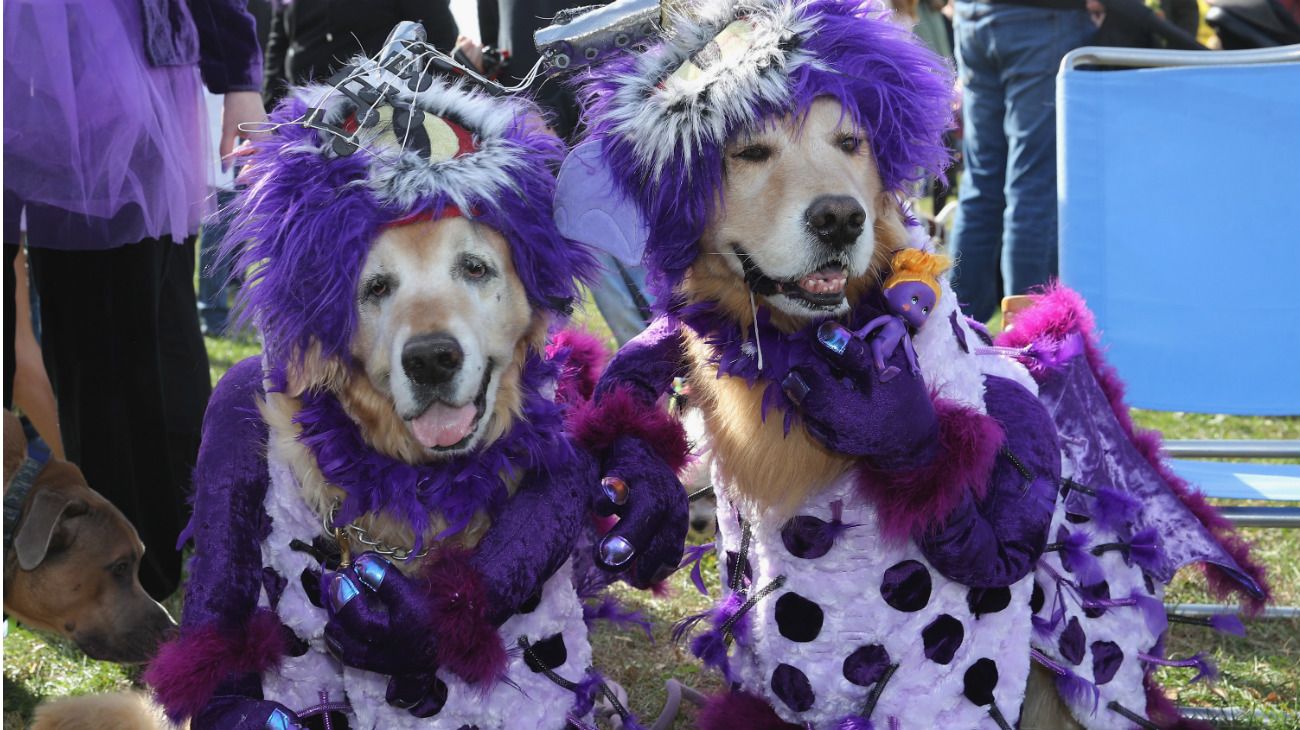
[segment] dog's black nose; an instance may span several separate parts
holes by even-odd
[[[865,221],[865,210],[854,198],[847,196],[826,195],[815,199],[805,213],[806,222],[811,231],[823,242],[837,248],[846,248],[854,244],[862,232]]]
[[[455,338],[445,334],[431,334],[413,338],[407,342],[403,348],[401,359],[402,368],[413,382],[424,385],[434,386],[446,383],[458,372],[463,362],[464,356],[461,347]]]

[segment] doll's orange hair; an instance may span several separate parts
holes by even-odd
[[[898,251],[892,261],[892,274],[884,283],[885,290],[905,282],[914,281],[926,284],[934,292],[936,303],[941,295],[938,276],[950,267],[952,261],[948,256],[928,253],[918,249],[909,249]]]

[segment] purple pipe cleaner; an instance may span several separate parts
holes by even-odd
[[[301,397],[302,408],[293,420],[302,428],[298,440],[310,448],[325,479],[346,493],[334,521],[340,527],[369,512],[386,512],[412,526],[415,536],[414,550],[420,550],[431,514],[440,513],[449,525],[438,538],[462,530],[481,509],[493,517],[508,498],[507,479],[535,469],[549,470],[575,457],[571,445],[563,435],[562,408],[540,394],[540,389],[558,375],[556,365],[531,353],[524,364],[521,382],[524,414],[502,438],[474,452],[427,465],[411,465],[379,453],[367,445],[358,427],[331,392],[309,391]]]
[[[1211,660],[1199,653],[1189,658],[1178,660],[1167,659],[1145,653],[1138,653],[1137,658],[1144,663],[1168,667],[1191,667],[1197,669],[1197,673],[1190,681],[1213,680],[1217,675],[1217,669]]]

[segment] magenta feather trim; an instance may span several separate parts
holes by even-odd
[[[999,450],[1004,440],[1004,433],[1000,425],[990,417],[951,401],[935,398],[934,403],[939,422],[939,452],[931,464],[918,469],[903,471],[879,470],[864,464],[858,468],[857,489],[877,507],[882,534],[888,539],[902,541],[922,532],[941,526],[967,493],[977,498],[983,497]]]
[[[1136,429],[1124,399],[1124,387],[1114,367],[1105,362],[1097,339],[1095,320],[1078,293],[1059,284],[1053,284],[1037,295],[1035,305],[1018,313],[1015,327],[998,335],[997,345],[1025,348],[1044,335],[1063,340],[1072,333],[1082,333],[1085,354],[1100,386],[1108,399],[1113,413],[1138,450],[1173,490],[1184,504],[1215,537],[1243,571],[1261,587],[1262,596],[1252,596],[1221,567],[1209,564],[1203,566],[1210,591],[1219,599],[1238,593],[1249,616],[1258,614],[1271,599],[1271,591],[1264,566],[1253,559],[1250,545],[1206,499],[1203,495],[1170,469],[1161,455],[1161,435],[1157,432]]]
[[[155,699],[165,710],[169,718],[176,723],[195,715],[206,706],[221,683],[233,675],[248,673],[260,674],[278,665],[287,650],[287,641],[281,623],[275,613],[260,608],[241,625],[228,627],[206,626],[185,629],[179,637],[163,644],[143,675],[144,682],[153,689]]]
[[[608,361],[609,351],[605,343],[594,335],[584,330],[566,328],[554,334],[546,349],[546,358],[560,364],[560,375],[557,382],[556,402],[571,406],[589,401],[592,397],[596,384]]]
[[[760,698],[743,692],[736,691],[711,696],[696,718],[696,726],[702,730],[802,730],[803,726],[783,721],[776,713],[770,705]]]
[[[687,462],[689,450],[684,427],[665,410],[655,405],[644,403],[625,388],[616,388],[604,394],[599,400],[585,403],[569,413],[568,427],[576,441],[593,453],[604,453],[622,436],[633,436],[643,440],[674,472],[679,472]]]
[[[433,631],[437,639],[437,657],[439,666],[445,667],[469,683],[487,689],[506,674],[507,654],[496,628],[488,618],[488,598],[480,576],[470,562],[467,551],[444,550],[423,574],[427,577]]]

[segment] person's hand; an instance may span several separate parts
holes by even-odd
[[[797,407],[808,432],[829,450],[846,455],[873,458],[884,468],[898,467],[897,458],[910,454],[919,456],[923,446],[937,435],[937,418],[928,390],[919,374],[913,373],[903,347],[898,347],[885,361],[886,365],[896,367],[899,372],[887,381],[881,380],[867,343],[836,322],[825,322],[818,329],[818,358],[811,358],[791,369],[781,383],[788,397]]]
[[[685,491],[672,468],[639,438],[624,435],[609,451],[594,510],[603,515],[618,515],[620,521],[596,544],[596,562],[602,569],[627,573],[626,579],[635,587],[646,588],[662,580],[678,567],[682,557],[689,524],[689,509]]]
[[[257,138],[266,132],[246,132],[239,129],[240,124],[264,123],[267,118],[260,93],[250,91],[235,91],[224,94],[221,138],[219,148],[223,169],[229,166],[229,158],[235,149],[237,140]]]
[[[485,73],[482,54],[483,46],[478,41],[463,35],[458,37],[456,44],[453,51],[453,57],[456,57],[457,53],[462,54],[470,63],[474,69],[481,74]]]
[[[429,601],[415,581],[407,577],[385,559],[374,553],[365,553],[358,557],[353,565],[336,573],[326,574],[322,580],[322,602],[328,614],[324,640],[331,653],[346,665],[387,675],[414,675],[432,673],[437,666],[435,637]]]

